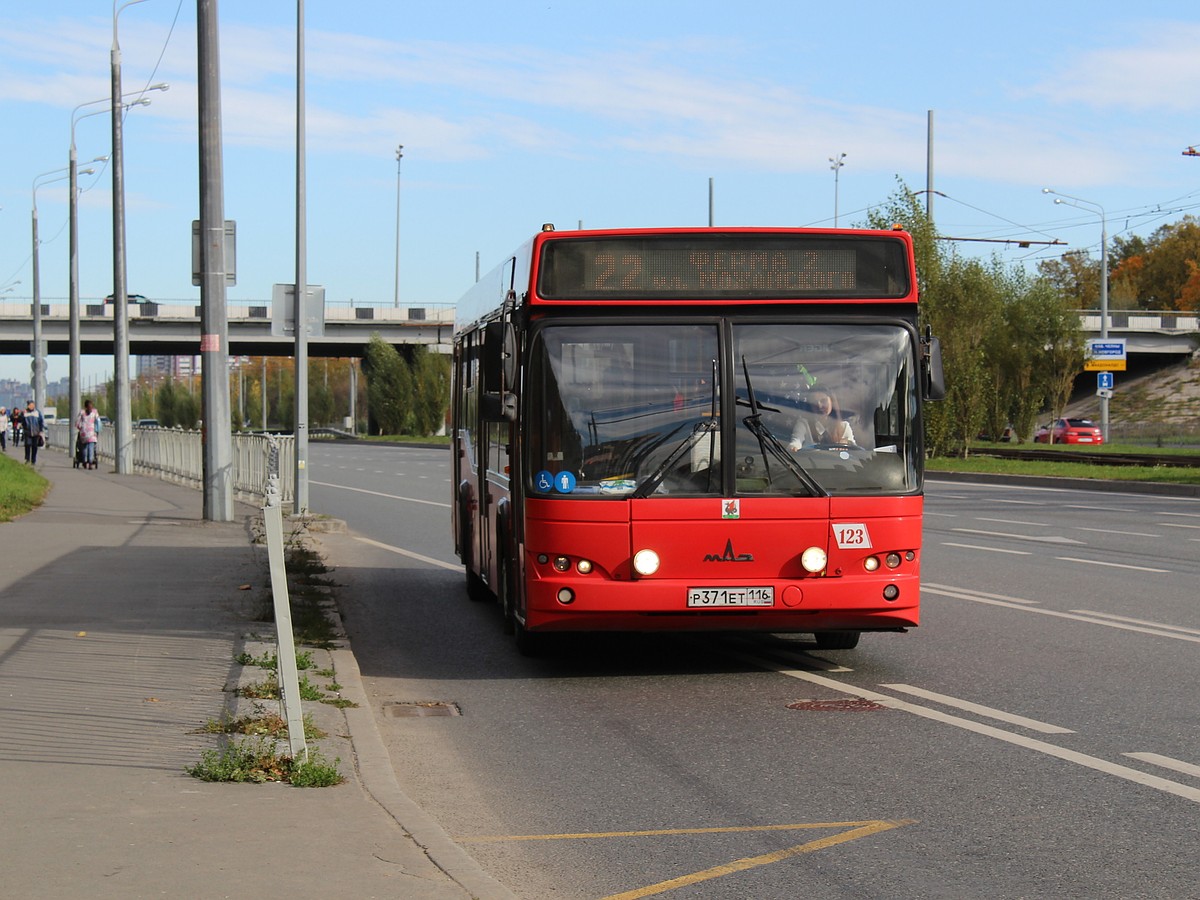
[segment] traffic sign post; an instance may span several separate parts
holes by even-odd
[[[1097,372],[1097,389],[1111,391],[1114,386],[1114,378],[1112,372],[1105,371]]]

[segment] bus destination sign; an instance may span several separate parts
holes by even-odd
[[[720,234],[608,236],[551,240],[542,245],[537,294],[546,300],[700,300],[716,298],[763,299],[881,299],[905,297],[909,292],[906,245],[892,237],[753,233],[724,233]]]

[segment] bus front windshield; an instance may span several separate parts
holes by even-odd
[[[914,350],[912,332],[898,324],[819,324],[731,321],[688,324],[547,324],[534,339],[525,383],[529,488],[534,496],[602,499],[650,496],[815,496],[902,493],[918,490]]]

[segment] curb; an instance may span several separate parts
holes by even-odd
[[[1200,485],[1184,485],[1154,482],[1107,480],[1046,476],[993,474],[940,471],[926,469],[925,481],[971,482],[986,484],[1000,484],[1057,489],[1087,490],[1096,492],[1145,494],[1191,498],[1200,498]]]

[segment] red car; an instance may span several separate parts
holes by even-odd
[[[1089,419],[1083,418],[1058,418],[1052,423],[1039,428],[1032,439],[1038,443],[1071,444],[1103,444],[1102,429]]]

